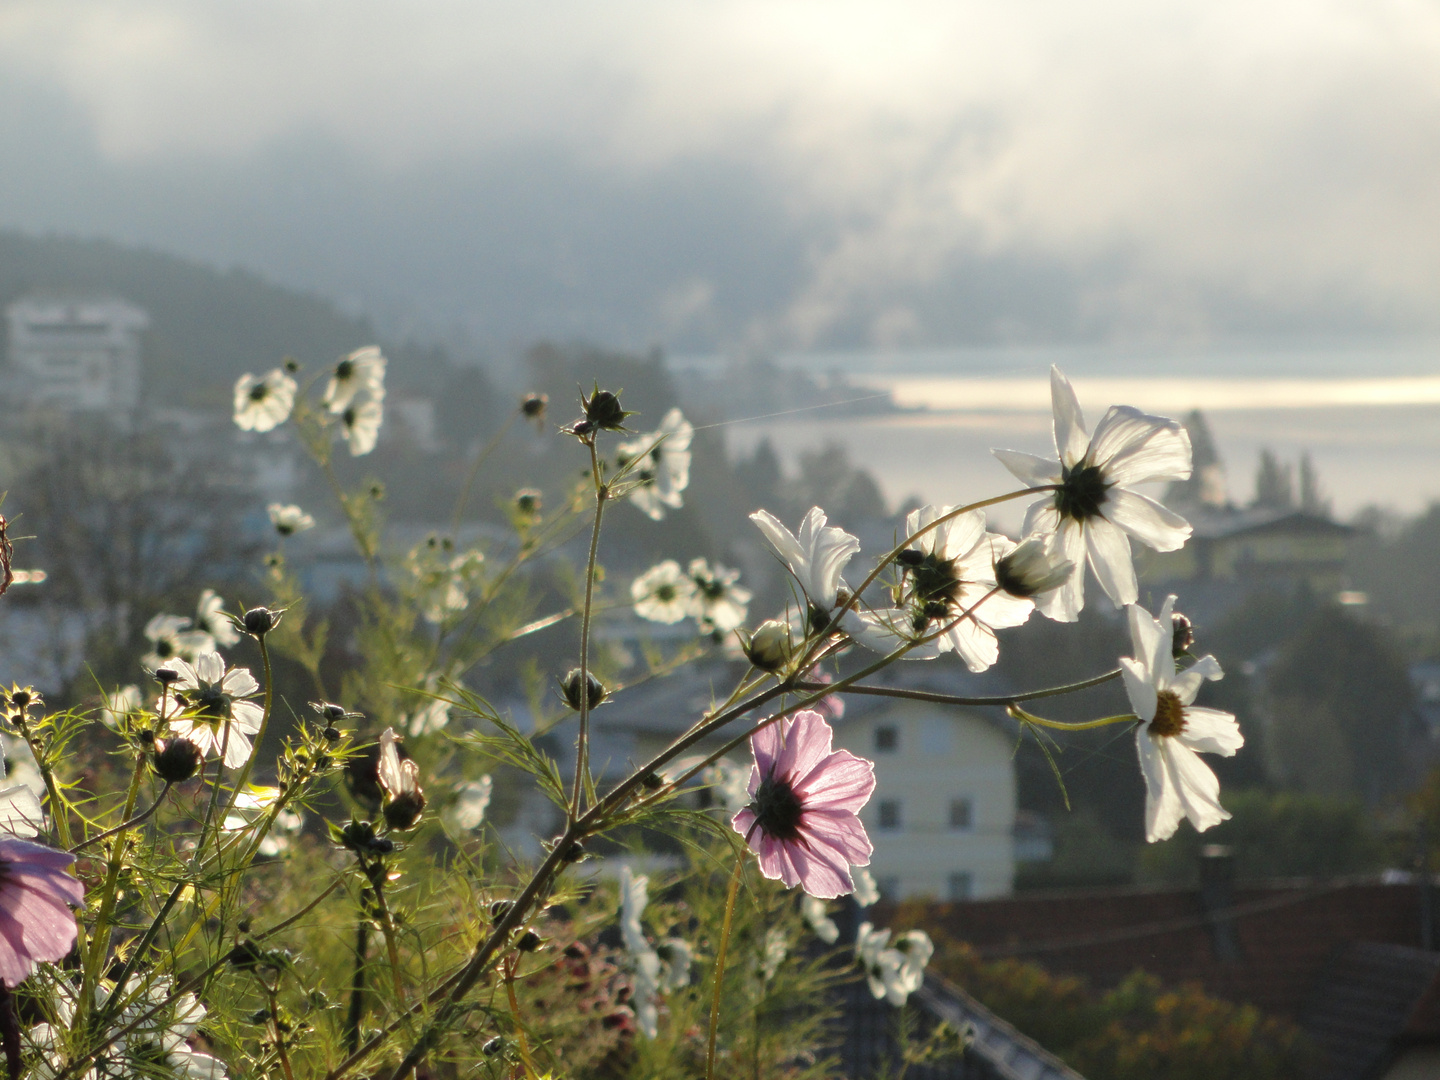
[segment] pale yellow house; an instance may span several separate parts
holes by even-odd
[[[858,700],[850,698],[846,717],[836,724],[836,744],[875,762],[877,783],[874,795],[861,814],[875,848],[870,868],[886,899],[927,898],[950,900],[1004,896],[1011,892],[1015,869],[1016,778],[1014,764],[1014,736],[980,714],[947,706],[900,699],[869,699],[875,705],[862,709]]]

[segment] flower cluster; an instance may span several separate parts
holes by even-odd
[[[378,345],[359,348],[338,361],[331,372],[321,399],[322,417],[333,423],[353,456],[362,456],[374,450],[383,419],[386,361]],[[286,368],[277,368],[262,376],[246,373],[235,384],[233,418],[239,429],[260,433],[268,432],[290,419],[302,394],[291,372],[299,368],[291,361]],[[313,526],[313,522],[299,508],[274,504],[270,509],[271,519],[282,536]]]
[[[620,870],[620,927],[622,939],[633,963],[632,1003],[637,1026],[646,1037],[655,1038],[658,1028],[658,997],[663,991],[681,989],[689,984],[693,955],[690,946],[679,938],[668,938],[653,946],[640,923],[647,904],[649,880],[647,876],[635,876],[627,864]]]
[[[689,484],[693,427],[678,408],[672,408],[665,416],[657,430],[620,444],[617,450],[617,465],[621,471],[620,476],[631,483],[627,494],[632,503],[652,520],[661,520],[669,509],[680,509],[683,505],[682,493]]]
[[[743,624],[752,592],[738,584],[739,572],[697,557],[683,571],[676,560],[666,560],[651,568],[631,582],[631,597],[636,614],[647,620],[664,624],[674,624],[693,617],[702,633],[724,635],[736,630]]]

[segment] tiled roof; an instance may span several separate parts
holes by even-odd
[[[914,1064],[905,1073],[907,1080],[1081,1080],[1085,1079],[953,984],[928,974],[923,988],[912,997],[910,1007],[922,1013],[921,1031],[928,1031],[936,1022],[945,1021],[958,1031],[968,1031],[971,1039],[963,1058],[942,1064]],[[863,980],[854,980],[839,987],[842,1008],[840,1057],[842,1074],[851,1080],[864,1080],[879,1075],[896,1073],[900,1054],[895,1034],[899,1011],[883,1000],[874,999]]]
[[[1222,960],[1212,919],[1206,915],[1197,889],[1125,889],[1059,892],[971,902],[907,904],[898,921],[972,943],[984,957],[1029,957],[1056,971],[1082,975],[1101,987],[1115,984],[1139,967],[1169,983],[1200,982],[1210,993],[1234,1001],[1253,1003],[1266,1011],[1294,1017],[1301,1013],[1311,987],[1336,949],[1358,939],[1419,948],[1421,928],[1419,889],[1415,884],[1388,884],[1368,878],[1327,883],[1287,882],[1235,887],[1232,906],[1216,915],[1228,916],[1238,948],[1237,959]]]
[[[1354,941],[1336,950],[1321,972],[1303,1012],[1303,1026],[1322,1052],[1315,1080],[1352,1080],[1375,1075],[1402,1040],[1433,1037],[1435,996],[1440,977],[1440,954],[1400,946]]]

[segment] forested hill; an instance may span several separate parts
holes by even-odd
[[[345,315],[325,298],[280,287],[247,270],[221,270],[176,256],[106,240],[32,236],[0,230],[0,308],[29,292],[106,293],[131,301],[150,312],[151,325],[143,340],[146,392],[163,392],[173,404],[220,404],[239,373],[275,365],[283,356],[294,356],[312,371],[341,354],[378,339],[368,320]],[[444,359],[434,352],[388,347],[400,382],[429,383]]]

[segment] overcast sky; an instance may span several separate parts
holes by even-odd
[[[1115,339],[1187,340],[1268,334],[1428,334],[1440,332],[1440,10],[1435,0],[946,0],[942,2],[442,2],[438,0],[224,0],[116,3],[0,3],[0,225],[133,240],[221,264],[238,263],[361,306],[385,321],[506,348],[542,335],[681,349]]]

